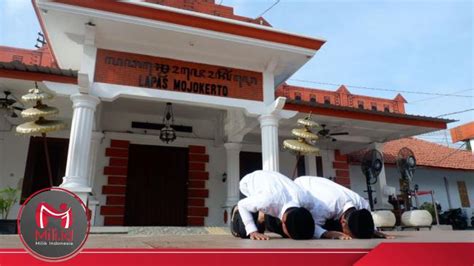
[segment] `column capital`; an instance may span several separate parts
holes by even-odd
[[[78,93],[70,96],[70,98],[73,103],[73,109],[76,108],[81,107],[91,109],[95,111],[96,107],[100,102],[99,98],[95,96],[87,94]]]
[[[240,143],[228,142],[230,143],[225,143],[224,146],[227,151],[240,151],[242,147],[242,144]]]
[[[95,141],[99,140],[104,137],[104,134],[101,132],[97,131],[93,131],[91,137],[93,141]]]
[[[258,117],[260,124],[261,127],[270,126],[278,127],[279,122],[280,118],[278,115],[274,114],[264,114]]]
[[[373,149],[375,149],[381,152],[383,152],[384,147],[384,143],[376,142],[374,142],[370,144],[369,147]]]

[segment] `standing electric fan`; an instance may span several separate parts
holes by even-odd
[[[404,204],[404,211],[401,216],[402,231],[405,228],[415,228],[418,230],[423,227],[431,228],[433,217],[427,210],[422,210],[418,209],[419,205],[418,200],[418,195],[431,194],[434,208],[436,221],[438,221],[438,217],[434,198],[433,191],[423,192],[418,192],[418,186],[412,184],[415,170],[416,168],[416,159],[413,151],[406,147],[403,147],[398,153],[396,163],[401,176],[400,181],[400,188],[402,200]],[[415,205],[413,206],[412,200],[414,197]]]
[[[416,159],[414,155],[413,151],[406,147],[403,147],[398,153],[396,163],[399,171],[401,175],[400,189],[402,196],[404,202],[405,210],[411,210],[413,206],[411,200],[412,195],[415,199],[415,206],[418,207],[418,203],[416,193],[416,191],[411,188],[411,183],[412,183],[415,170],[416,166]]]
[[[372,189],[372,185],[376,184],[379,176],[383,167],[383,157],[381,153],[375,149],[373,149],[366,152],[361,163],[361,169],[366,178],[367,190],[370,207],[373,212],[374,208],[374,200],[372,194],[374,192]]]

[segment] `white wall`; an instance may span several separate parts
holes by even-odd
[[[11,132],[0,132],[0,190],[8,187],[19,188],[20,190],[18,197],[20,198],[22,181],[24,175],[27,155],[29,142],[30,137],[19,136]],[[12,208],[7,219],[16,219],[19,209],[19,203],[17,202]]]
[[[444,182],[443,177],[447,177],[452,208],[460,208],[461,204],[460,197],[457,185],[457,181],[465,181],[470,202],[470,208],[464,208],[469,218],[474,210],[474,171],[451,170],[447,169],[431,168],[424,168],[420,167],[416,169],[414,177],[413,184],[418,184],[420,191],[434,190],[435,194],[435,198],[441,205],[443,211],[448,210],[448,198]],[[367,193],[362,191],[366,190],[365,179],[360,169],[360,165],[350,165],[351,188],[355,191],[366,198],[367,198]],[[399,192],[399,171],[392,165],[386,165],[387,185],[395,187],[398,194]],[[431,198],[428,194],[427,196],[421,196],[419,199],[420,205],[424,202],[431,202]]]

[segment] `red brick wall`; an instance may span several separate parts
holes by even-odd
[[[106,157],[109,157],[109,165],[104,167],[104,173],[107,177],[107,184],[103,186],[102,192],[106,197],[106,204],[100,208],[100,214],[104,216],[104,225],[109,226],[119,226],[124,225],[125,204],[125,200],[128,166],[129,149],[130,142],[121,140],[111,140],[110,147],[106,149]],[[208,198],[209,191],[206,187],[206,182],[209,177],[209,173],[206,169],[206,165],[209,161],[209,157],[204,146],[198,146],[190,145],[189,150],[188,197],[187,222],[189,226],[204,226],[204,218],[208,216],[208,210],[205,199]]]
[[[106,195],[106,205],[101,206],[100,214],[104,216],[104,225],[111,226],[120,226],[124,224],[125,198],[127,178],[129,150],[128,150],[130,142],[121,140],[111,140],[110,147],[106,149],[106,157],[110,158],[108,166],[104,167],[104,173],[107,177],[107,184],[102,187],[102,194]]]
[[[340,184],[348,188],[352,187],[351,186],[350,173],[348,160],[348,156],[346,155],[342,155],[339,150],[335,150],[334,153],[333,169],[335,170],[336,175],[335,179],[336,183]]]
[[[206,206],[206,199],[209,195],[209,191],[206,187],[206,182],[209,178],[209,173],[206,169],[206,165],[209,161],[209,156],[206,152],[206,147],[191,145],[189,147],[189,151],[188,196],[188,226],[203,226],[205,218],[208,216],[208,209]]]
[[[2,46],[0,46],[0,61],[3,62],[19,61],[25,64],[30,65],[36,65],[48,67],[57,67],[51,52],[48,45],[46,45],[39,49],[34,50],[18,48]]]
[[[282,96],[294,100],[297,94],[301,96],[301,101],[309,102],[313,96],[315,98],[317,103],[324,103],[324,99],[329,99],[331,105],[359,108],[359,101],[365,109],[371,110],[372,106],[376,106],[378,111],[384,111],[385,107],[388,107],[390,112],[395,113],[405,113],[404,103],[407,101],[399,94],[393,99],[388,99],[352,94],[345,86],[341,86],[338,90],[334,91],[323,90],[314,88],[309,88],[286,85],[281,85],[276,92],[276,96]]]
[[[187,0],[146,0],[146,2],[154,3],[158,4],[191,11],[213,15],[241,21],[248,22],[270,26],[268,22],[262,18],[256,18],[256,19],[235,15],[233,8],[228,6],[222,5],[217,5],[214,0],[195,0],[191,1]]]

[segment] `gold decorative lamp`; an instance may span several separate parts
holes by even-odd
[[[16,132],[23,135],[30,135],[41,134],[43,138],[44,142],[45,156],[47,164],[48,174],[50,185],[53,186],[52,174],[51,169],[47,144],[46,132],[47,133],[64,129],[66,125],[62,121],[56,120],[49,120],[44,117],[50,117],[58,114],[60,112],[57,108],[49,106],[43,103],[43,101],[52,99],[54,95],[41,91],[38,87],[35,81],[35,88],[29,90],[28,94],[22,96],[22,102],[35,104],[34,106],[21,112],[21,116],[29,121],[19,125],[16,128]]]
[[[298,119],[297,124],[302,128],[296,128],[291,131],[292,135],[296,137],[296,139],[288,139],[283,141],[283,147],[296,155],[296,160],[297,158],[295,169],[294,167],[293,177],[295,177],[296,172],[299,159],[303,155],[319,155],[319,149],[313,145],[319,138],[317,134],[312,133],[311,130],[315,128],[320,129],[320,125],[311,120],[311,114],[303,119]]]

